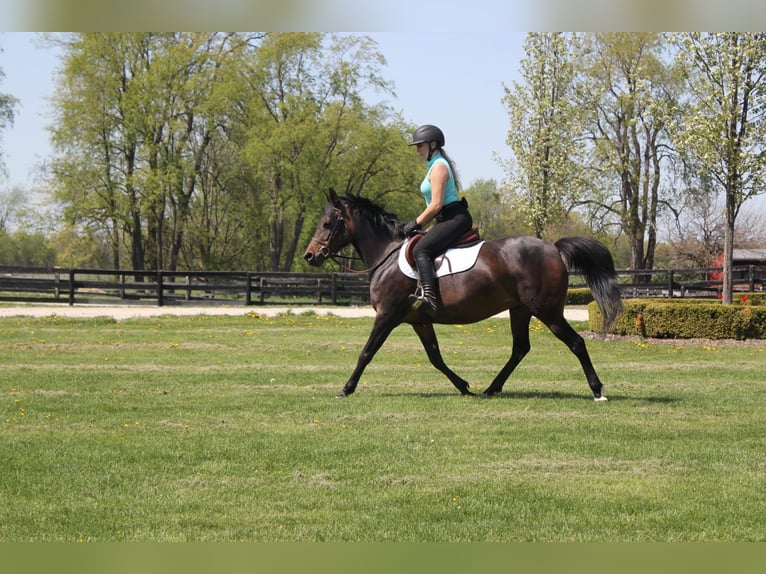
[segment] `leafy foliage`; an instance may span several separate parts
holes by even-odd
[[[754,195],[762,193],[766,182],[766,156],[763,143],[766,138],[766,33],[688,33],[675,37],[679,58],[689,71],[687,84],[690,95],[687,111],[675,127],[675,140],[679,148],[696,159],[700,173],[716,182],[725,197],[724,273],[723,295],[725,303],[732,303],[732,263],[735,223],[743,202]]]
[[[332,186],[357,193],[380,194],[407,190],[418,164],[415,156],[403,156],[405,126],[387,107],[366,105],[361,95],[364,90],[391,90],[378,71],[384,61],[367,37],[338,37],[315,33],[226,34],[222,33],[82,33],[63,37],[64,65],[55,102],[57,115],[53,138],[57,153],[53,167],[53,188],[69,224],[82,236],[99,237],[110,245],[113,267],[151,268],[251,269],[281,271],[293,269],[296,252],[308,233],[307,217],[318,212],[326,190]]]
[[[541,238],[550,222],[559,220],[566,204],[577,200],[583,187],[581,145],[578,141],[582,118],[581,111],[573,97],[573,82],[575,70],[571,53],[571,45],[563,33],[529,33],[525,42],[526,58],[521,61],[521,70],[524,83],[514,83],[513,89],[506,87],[503,101],[509,112],[510,125],[507,140],[515,156],[511,171],[512,179],[516,186],[527,194],[519,205],[525,214],[525,221],[533,230],[534,235]]]

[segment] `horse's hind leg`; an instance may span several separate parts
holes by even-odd
[[[485,396],[491,396],[501,392],[503,386],[513,371],[530,350],[529,329],[529,325],[531,318],[531,314],[527,308],[523,307],[511,309],[510,314],[511,331],[513,339],[512,352],[508,361],[489,386],[482,394]]]
[[[469,384],[446,365],[440,351],[435,331],[431,323],[420,323],[411,325],[419,337],[430,361],[435,368],[444,374],[463,395],[469,395],[473,394],[469,389]]]
[[[546,323],[556,337],[566,344],[569,349],[576,355],[579,360],[593,394],[596,401],[607,401],[606,397],[602,396],[601,392],[603,386],[593,366],[587,350],[584,339],[570,326],[563,316]]]

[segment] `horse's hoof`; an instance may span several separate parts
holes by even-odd
[[[336,398],[346,398],[347,396],[346,392],[344,391],[340,391],[336,396]]]
[[[603,395],[599,397],[594,397],[594,401],[597,402],[608,402],[608,399],[604,396]]]

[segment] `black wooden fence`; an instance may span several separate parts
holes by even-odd
[[[365,304],[369,302],[369,287],[366,274],[348,273],[300,273],[169,271],[128,271],[0,266],[0,301],[31,302],[50,302],[74,304],[110,304],[199,305],[203,304],[264,305],[272,304],[307,305],[342,305]],[[623,297],[716,297],[721,291],[720,268],[618,271]],[[744,265],[733,268],[735,291],[762,291],[766,273],[765,266]],[[572,274],[569,287],[584,287],[583,278]]]
[[[271,304],[313,304],[342,305],[366,303],[369,299],[369,289],[366,275],[350,273],[302,273],[131,271],[29,268],[0,266],[0,301],[33,302],[54,302],[70,304],[151,303],[159,306],[189,304],[199,305],[207,303],[248,305]]]
[[[618,278],[623,298],[661,297],[668,298],[704,297],[717,298],[722,292],[722,267],[706,268],[639,270],[618,270]],[[746,265],[732,266],[733,290],[740,292],[749,292],[762,291],[766,280],[766,266]],[[570,287],[585,287],[581,277],[574,274],[570,280]]]

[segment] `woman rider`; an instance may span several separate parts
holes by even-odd
[[[454,164],[443,148],[445,141],[444,133],[435,125],[422,125],[413,132],[411,145],[415,145],[418,153],[423,160],[427,162],[427,171],[419,189],[425,198],[426,206],[416,219],[405,224],[402,228],[402,234],[407,238],[419,232],[428,224],[435,220],[435,223],[413,249],[413,255],[420,278],[421,289],[418,294],[410,295],[409,300],[415,310],[422,306],[427,314],[432,317],[436,314],[440,304],[434,266],[434,258],[441,254],[462,235],[471,229],[473,223],[465,199],[461,200],[458,196],[460,185]]]

